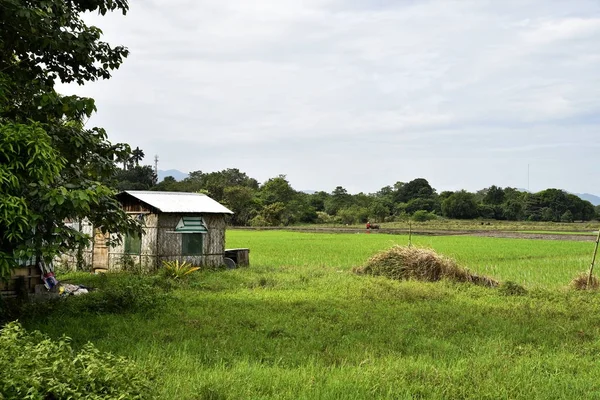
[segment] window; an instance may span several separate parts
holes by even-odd
[[[182,256],[198,256],[202,255],[203,245],[203,241],[202,234],[197,234],[187,233],[182,235]]]
[[[125,237],[125,252],[126,254],[135,255],[140,255],[141,253],[141,236],[127,234]]]

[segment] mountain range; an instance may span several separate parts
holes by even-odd
[[[158,182],[162,181],[166,176],[172,176],[178,181],[185,179],[188,175],[187,173],[179,171],[180,170],[171,169],[169,170],[158,170]],[[600,205],[600,197],[592,194],[586,193],[578,194],[580,193],[573,193],[577,196],[584,200],[587,200],[595,206]],[[304,190],[303,192],[310,194],[317,193],[313,190]],[[526,191],[525,188],[521,190]]]
[[[158,173],[158,181],[161,182],[165,177],[170,176],[174,177],[176,181],[180,181],[184,179],[188,176],[188,174],[175,169],[165,170],[160,170],[159,168]]]

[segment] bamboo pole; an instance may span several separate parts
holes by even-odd
[[[600,241],[600,229],[599,229],[597,238],[595,243],[595,247],[591,264],[587,283],[587,287],[590,288],[592,276],[596,258],[597,253]]]

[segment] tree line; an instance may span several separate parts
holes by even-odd
[[[520,221],[543,221],[562,222],[589,221],[598,217],[600,209],[574,195],[558,189],[546,189],[535,194],[509,187],[491,186],[473,193],[464,190],[437,192],[425,178],[418,178],[408,182],[398,182],[391,186],[386,186],[374,193],[351,194],[340,185],[330,192],[305,193],[294,189],[283,174],[261,183],[238,169],[233,168],[215,172],[194,171],[180,182],[169,176],[156,185],[153,169],[149,166],[132,166],[121,171],[116,179],[119,190],[136,189],[167,191],[198,192],[204,193],[227,206],[235,213],[232,220],[233,225],[276,226],[309,223],[323,223],[356,224],[369,222],[387,222],[411,220],[425,221],[443,217],[457,219],[481,219]]]

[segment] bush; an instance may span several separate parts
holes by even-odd
[[[89,286],[94,286],[89,293],[84,295],[63,297],[42,302],[32,302],[26,303],[21,307],[20,316],[29,319],[41,319],[48,318],[54,315],[77,315],[83,313],[108,314],[143,313],[151,314],[160,309],[166,302],[168,298],[167,290],[171,287],[166,280],[157,276],[152,277],[132,275],[127,273],[119,273],[117,274],[108,274],[99,276],[97,281]]]
[[[319,211],[315,214],[317,214],[317,223],[321,224],[325,224],[334,222],[334,217],[326,213],[326,212]]]
[[[86,344],[78,353],[72,349],[69,338],[65,337],[58,340],[53,340],[36,331],[31,333],[26,332],[18,323],[13,322],[5,326],[0,333],[0,398],[13,399],[144,399],[153,398],[154,385],[148,371],[139,367],[134,363],[124,358],[101,352],[90,343]]]
[[[93,290],[89,294],[73,298],[69,298],[67,304],[77,312],[112,313],[143,312],[152,312],[164,304],[167,298],[166,294],[163,287],[159,287],[160,279],[146,278],[137,275],[123,274],[116,274],[110,278],[110,282],[106,274],[102,276],[97,290]]]
[[[160,271],[161,275],[162,275],[166,278],[177,280],[182,280],[188,277],[192,273],[196,271],[200,270],[200,267],[196,267],[186,262],[179,262],[179,259],[174,261],[162,261],[163,267]]]
[[[527,294],[527,290],[522,286],[514,282],[510,281],[506,281],[506,282],[501,283],[499,287],[499,292],[504,295],[507,296],[520,296],[525,295]]]
[[[412,216],[412,219],[417,222],[424,222],[433,220],[437,219],[437,216],[433,213],[422,210],[418,210],[420,211],[416,211]]]

